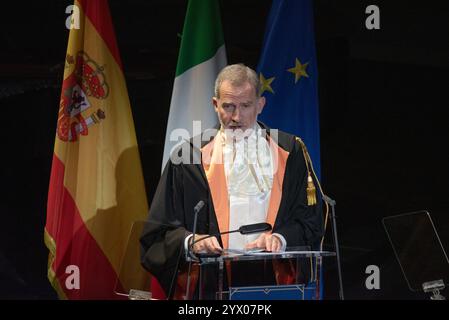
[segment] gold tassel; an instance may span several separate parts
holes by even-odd
[[[307,189],[306,187],[307,194],[307,198],[308,206],[316,205],[317,202],[316,197],[316,190],[311,174],[309,167],[309,161],[313,172],[313,169],[311,161],[311,160],[306,147],[303,141],[298,137],[296,137],[296,139],[299,143],[302,149],[305,161],[307,171],[308,175],[307,182]]]
[[[311,176],[310,172],[308,172],[307,185],[307,197],[308,205],[311,206],[316,204],[317,203],[316,196],[316,189]]]

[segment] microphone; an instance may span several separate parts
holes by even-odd
[[[237,230],[238,231],[242,234],[246,234],[261,233],[266,231],[270,231],[272,228],[272,226],[268,223],[258,223],[256,224],[244,225],[242,226]],[[233,231],[229,232],[225,232],[228,233],[236,232],[236,231]],[[225,233],[221,233],[224,234],[226,234]]]
[[[205,204],[203,200],[200,200],[196,205],[194,208],[194,210],[195,214],[199,213],[199,211],[203,208],[204,204]]]
[[[190,246],[190,251],[193,252],[193,245],[198,242],[214,236],[220,236],[226,234],[238,232],[243,235],[249,234],[260,233],[272,230],[272,228],[271,224],[267,223],[257,223],[255,224],[245,225],[241,226],[237,229],[229,231],[222,232],[210,235],[207,236],[197,240],[192,239],[192,242]],[[208,253],[204,254],[201,254],[201,256],[214,257],[220,256],[220,254]],[[198,256],[198,254],[195,255]]]

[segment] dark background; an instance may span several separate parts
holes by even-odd
[[[359,1],[315,0],[315,34],[318,59],[321,127],[322,184],[327,193],[336,200],[345,294],[347,299],[423,299],[425,295],[409,291],[381,222],[382,217],[425,209],[430,212],[444,247],[449,249],[449,192],[447,102],[449,62],[449,2],[433,0],[416,6],[407,1]],[[2,145],[0,224],[0,298],[15,299],[52,299],[57,298],[46,278],[48,252],[43,241],[48,186],[68,33],[65,27],[65,8],[74,2],[62,0],[18,1],[2,4],[0,14],[0,98]],[[122,1],[110,0],[110,7],[129,91],[149,202],[153,196],[160,171],[166,124],[187,0]],[[243,62],[255,69],[262,44],[265,22],[271,4],[271,0],[221,0],[223,28],[229,63]],[[325,298],[337,299],[337,278],[335,262],[331,258],[327,264]],[[380,7],[381,29],[370,31],[365,28],[365,7],[373,3]],[[372,264],[380,267],[381,290],[366,290],[365,285],[365,268]],[[328,232],[325,249],[333,250],[333,240]]]

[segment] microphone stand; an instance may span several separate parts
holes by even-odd
[[[188,252],[186,254],[190,255],[190,256],[195,258],[198,259],[193,252],[193,244],[195,240],[195,236],[197,227],[197,222],[198,214],[204,206],[204,204],[205,204],[203,200],[200,200],[194,208],[194,217],[192,241],[192,245],[188,245],[187,248]],[[189,261],[189,264],[187,278],[187,284],[185,300],[187,300],[189,296],[190,292],[190,276],[192,261]]]
[[[327,204],[331,206],[331,214],[330,212],[331,220],[332,230],[337,261],[338,274],[339,280],[339,294],[340,300],[344,300],[343,283],[342,278],[341,265],[339,245],[337,232],[337,228],[335,210],[336,201],[327,196],[323,194],[323,199]]]
[[[255,223],[257,224],[244,225],[242,226],[238,229],[234,230],[230,230],[209,235],[200,239],[196,240],[192,237],[192,242],[189,249],[193,252],[193,246],[198,242],[212,237],[221,236],[227,234],[234,233],[238,232],[243,235],[249,234],[260,233],[272,230],[272,226],[270,224],[266,223]],[[199,258],[197,254],[195,258]],[[194,223],[194,230],[195,228],[195,221]]]

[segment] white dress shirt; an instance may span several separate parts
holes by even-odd
[[[223,155],[225,175],[227,182],[230,214],[229,229],[234,230],[243,225],[265,222],[268,211],[273,180],[273,162],[270,148],[268,142],[262,135],[262,131],[257,123],[252,129],[250,135],[237,137],[234,134],[222,131],[219,134],[223,144]],[[233,233],[229,235],[229,249],[242,249],[249,243],[257,239],[261,234],[242,235],[239,233]]]

